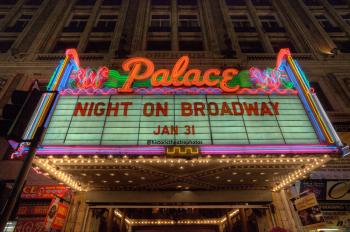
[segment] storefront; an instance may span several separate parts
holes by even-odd
[[[45,126],[45,132],[40,145],[37,149],[34,164],[38,172],[44,173],[76,191],[76,200],[72,203],[74,219],[68,226],[79,224],[84,229],[96,215],[91,209],[104,208],[105,218],[113,218],[130,230],[141,226],[202,224],[219,226],[222,230],[227,227],[234,228],[234,216],[239,214],[243,219],[242,213],[262,208],[264,220],[269,221],[267,229],[277,225],[287,228],[291,225],[285,215],[295,218],[290,212],[283,214],[279,212],[271,213],[270,203],[274,201],[274,207],[283,211],[283,204],[289,204],[287,200],[277,194],[342,152],[343,146],[301,68],[291,56],[288,49],[283,49],[279,52],[275,68],[261,69],[252,67],[247,70],[238,70],[233,67],[223,68],[193,68],[189,56],[178,57],[170,69],[160,68],[149,59],[140,56],[124,60],[120,71],[103,67],[95,69],[81,67],[78,55],[75,50],[70,49],[55,71],[48,86],[48,93],[44,94],[26,131],[26,138],[32,138],[40,126]],[[220,217],[200,221],[167,219],[161,220],[141,220],[127,217],[127,208],[172,208],[175,204],[179,208],[194,208],[213,207],[227,209]],[[15,156],[28,153],[27,144],[21,144]],[[236,208],[248,208],[249,210],[238,212]],[[298,230],[298,223],[293,223],[294,230]],[[113,225],[107,223],[110,232]],[[211,171],[220,166],[220,171]]]

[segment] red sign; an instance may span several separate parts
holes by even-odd
[[[58,198],[54,199],[53,199],[49,208],[45,222],[45,228],[49,230],[50,228],[58,230],[61,230],[63,227],[65,223],[66,218],[67,218],[69,206],[65,204],[60,202]]]
[[[45,218],[26,218],[24,219],[19,219],[17,222],[14,232],[45,232],[44,223]]]
[[[48,205],[37,205],[33,206],[29,205],[24,205],[26,206],[20,206],[17,212],[17,216],[22,216],[37,215],[41,215],[45,216],[47,214],[49,207]]]
[[[28,199],[52,199],[56,197],[56,196],[60,197],[64,197],[65,194],[69,191],[65,186],[55,185],[31,185],[33,186],[28,185],[30,186],[25,186],[21,195],[21,198]]]

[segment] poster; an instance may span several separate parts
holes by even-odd
[[[56,199],[53,199],[49,208],[45,222],[45,229],[48,231],[52,229],[56,231],[62,231],[60,230],[64,228],[65,221],[68,215],[68,210],[69,208],[67,204],[61,203],[59,198],[54,198]]]
[[[45,232],[45,228],[44,226],[45,222],[45,218],[22,218],[24,219],[19,219],[17,222],[14,232]]]
[[[326,200],[348,201],[350,200],[350,181],[348,180],[342,180],[338,181],[327,181],[327,191]]]
[[[317,228],[320,226],[325,224],[325,220],[322,214],[320,206],[319,206],[314,193],[311,193],[296,199],[294,203],[298,214],[302,224],[304,227],[309,229],[313,228]]]

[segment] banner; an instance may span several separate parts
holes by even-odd
[[[57,185],[28,185],[26,186],[25,186],[21,195],[21,198],[26,199],[52,199],[56,197],[57,196],[63,198],[65,194],[69,191],[65,186]]]
[[[294,203],[298,213],[300,219],[302,224],[305,228],[316,228],[319,226],[324,225],[325,221],[324,217],[323,216],[319,205],[318,204],[316,197],[314,193],[312,193],[297,199],[296,199]]]
[[[17,216],[29,216],[36,215],[34,216],[41,215],[46,215],[49,209],[49,206],[47,205],[22,205],[24,206],[20,206],[17,212]]]
[[[327,181],[327,191],[326,200],[348,201],[350,200],[350,181],[346,180],[343,180],[339,181]]]
[[[68,209],[69,209],[68,205],[61,203],[59,198],[55,198],[57,199],[53,199],[49,208],[45,222],[45,229],[47,230],[54,229],[58,231],[59,231],[64,227],[65,221],[67,217],[68,213]]]

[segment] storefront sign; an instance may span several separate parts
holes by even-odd
[[[326,200],[348,201],[350,200],[350,181],[346,180],[343,180],[339,181],[327,181],[327,191]]]
[[[14,232],[45,232],[44,222],[45,218],[22,218],[18,219]]]
[[[56,197],[56,196],[63,197],[69,191],[65,186],[55,185],[28,185],[23,188],[23,191],[21,195],[21,198],[26,199],[52,199]]]
[[[25,216],[42,215],[46,215],[49,209],[49,206],[47,205],[23,205],[19,207],[17,212],[17,216]]]
[[[311,193],[297,199],[296,199],[294,203],[301,221],[302,225],[306,228],[318,228],[319,226],[324,225],[325,221],[320,208],[316,199],[315,194]]]

